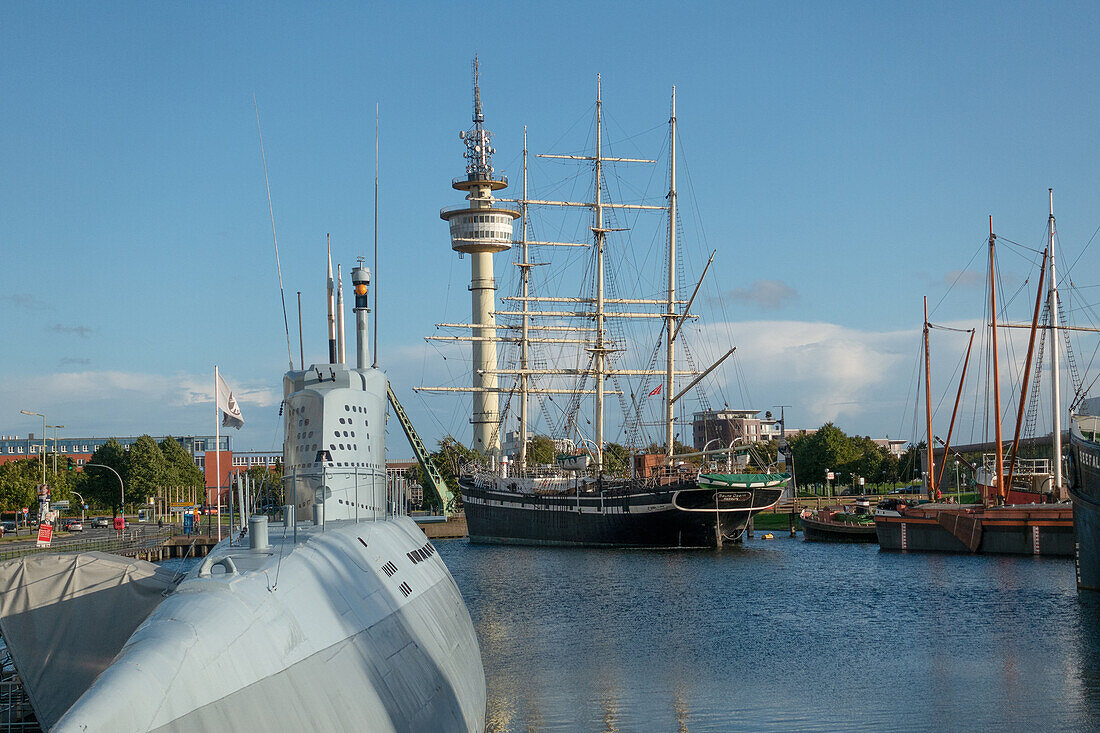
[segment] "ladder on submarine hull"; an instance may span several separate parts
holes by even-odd
[[[448,486],[437,468],[431,461],[427,450],[392,389],[387,380],[387,396],[401,427],[415,454],[417,461],[427,478],[427,482],[441,500],[445,516],[449,516],[454,512],[455,496]]]

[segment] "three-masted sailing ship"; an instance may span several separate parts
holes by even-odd
[[[682,325],[697,317],[689,312],[703,278],[686,301],[678,293],[675,89],[669,123],[669,186],[665,205],[611,202],[604,169],[609,164],[652,163],[656,160],[607,156],[604,151],[603,104],[597,77],[594,152],[590,155],[539,155],[591,165],[594,177],[592,201],[536,200],[528,196],[526,131],[524,137],[522,198],[493,198],[508,182],[491,167],[491,135],[484,127],[475,61],[474,127],[460,134],[466,145],[467,175],[452,182],[454,189],[468,192],[469,206],[440,212],[450,224],[453,250],[472,255],[472,324],[437,324],[441,327],[471,329],[471,335],[433,336],[428,339],[473,342],[473,387],[420,387],[425,392],[474,392],[475,447],[486,457],[484,464],[468,466],[459,479],[471,542],[636,547],[713,547],[739,538],[752,515],[777,503],[790,477],[784,473],[730,474],[701,472],[696,466],[675,462],[674,415],[678,400],[734,353],[732,348],[706,369],[677,369],[676,348]],[[625,230],[609,220],[609,213],[625,210],[663,212],[667,217],[667,290],[658,298],[621,298],[608,293],[609,280],[605,262],[609,234]],[[610,475],[605,457],[605,399],[625,394],[618,380],[641,376],[642,386],[624,412],[632,413],[635,435],[641,420],[640,396],[659,397],[663,410],[664,455],[633,456],[629,475]],[[531,269],[552,263],[531,261],[531,247],[586,247],[591,255],[587,276],[592,292],[581,297],[535,294],[531,286]],[[578,440],[559,441],[562,451],[554,465],[533,466],[528,454],[530,399],[552,399],[555,394],[569,396],[564,425]],[[583,207],[590,211],[590,242],[538,241],[528,237],[531,207]],[[629,346],[621,331],[611,331],[623,318],[664,320],[655,358],[663,345],[664,368],[625,369],[621,357]],[[501,299],[519,306],[507,311],[493,311],[492,254],[518,244],[519,295]],[[532,345],[571,345],[573,364],[532,362]],[[516,449],[513,460],[501,454],[500,435],[513,398],[518,400],[518,427],[512,442]],[[592,436],[584,437],[576,416],[582,399],[593,398]],[[495,355],[498,342],[517,347],[519,361],[501,368]],[[512,239],[512,223],[519,219],[519,239]],[[497,397],[507,395],[507,406],[500,412]],[[649,391],[649,377],[665,379]],[[677,391],[677,380],[691,380]],[[495,316],[503,316],[507,322],[497,325]]]

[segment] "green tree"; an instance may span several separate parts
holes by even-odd
[[[100,506],[110,506],[116,514],[121,508],[119,478],[112,472],[103,468],[86,466],[84,483],[87,489],[84,497]],[[122,446],[116,439],[112,438],[94,451],[89,464],[99,464],[108,466],[116,471],[125,483],[127,479],[127,458]]]
[[[160,442],[159,446],[165,462],[165,484],[172,487],[195,488],[203,488],[205,484],[205,479],[202,472],[198,468],[189,454],[175,438],[168,436]]]
[[[673,443],[673,455],[694,452],[694,447],[683,444],[679,440],[674,438]],[[659,444],[655,442],[650,444],[644,449],[643,453],[648,454],[665,454],[665,444]],[[684,460],[690,462],[701,463],[701,457],[696,456]]]
[[[270,469],[265,466],[256,465],[250,467],[246,472],[251,482],[254,500],[257,507],[272,506],[281,506],[285,503],[283,497],[283,489],[281,479],[281,466],[276,466],[278,473],[274,468]]]
[[[822,483],[826,481],[827,470],[846,472],[852,471],[862,454],[860,446],[857,442],[853,441],[830,421],[812,434],[793,436],[790,440],[797,472],[800,481],[804,483],[811,482]]]
[[[606,443],[603,454],[605,473],[614,476],[629,475],[631,457],[630,452],[625,446],[617,443]]]
[[[888,454],[887,450],[872,441],[869,436],[850,438],[852,445],[858,450],[858,456],[847,468],[854,476],[864,478],[867,483],[877,483],[881,481],[883,476],[883,466]]]
[[[884,472],[884,481],[894,483],[900,479],[900,465],[899,458],[895,455],[888,452],[882,461],[882,472]]]
[[[439,443],[439,449],[429,454],[429,458],[435,466],[456,498],[461,500],[461,489],[456,478],[467,463],[483,461],[483,457],[478,451],[467,447],[452,435],[446,435]],[[440,507],[439,497],[434,495],[421,467],[417,465],[410,468],[406,473],[406,477],[418,483],[425,488],[424,506]]]
[[[21,459],[0,464],[0,507],[6,512],[20,512],[23,507],[28,507],[33,513],[37,504],[36,486],[41,480],[41,465],[38,459]]]
[[[131,446],[127,453],[128,499],[134,502],[144,503],[150,496],[155,496],[166,483],[168,472],[166,462],[161,449],[153,438],[147,435],[142,435]]]
[[[905,482],[919,481],[921,477],[922,467],[922,457],[926,450],[926,442],[922,440],[918,443],[908,445],[906,451],[899,460],[899,480]]]
[[[527,463],[530,465],[546,465],[554,463],[557,455],[557,449],[553,439],[545,435],[536,435],[528,441],[527,448]]]

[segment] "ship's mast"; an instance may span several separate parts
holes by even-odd
[[[924,344],[926,404],[927,454],[928,470],[926,483],[929,499],[935,499],[935,493],[934,448],[932,428],[931,395],[930,331],[930,325],[928,319],[927,296],[924,296],[924,324],[923,328]]]
[[[524,130],[523,165],[523,179],[522,183],[523,197],[521,204],[521,248],[522,260],[520,264],[522,290],[521,343],[520,364],[521,368],[520,381],[519,452],[518,459],[520,471],[526,471],[527,453],[528,406],[528,376],[529,320],[528,316],[529,304],[529,278],[531,265],[528,258],[528,208],[527,204],[528,192],[528,162],[527,129],[525,124]]]
[[[1053,190],[1048,188],[1050,207],[1048,226],[1049,270],[1048,299],[1050,338],[1052,405],[1052,442],[1053,484],[1052,489],[1060,499],[1062,494],[1062,472],[1061,457],[1062,451],[1061,428],[1059,332],[1058,327],[1058,295],[1055,262],[1054,240],[1056,231],[1055,218],[1053,212]]]
[[[996,446],[996,463],[994,469],[994,478],[998,495],[1001,503],[1007,495],[1007,489],[1004,485],[1002,429],[1001,431],[1001,413],[999,389],[999,361],[995,267],[995,261],[994,254],[996,237],[993,231],[992,218],[990,214],[989,255],[992,348],[994,405],[995,409],[994,421]]]
[[[444,210],[440,216],[451,223],[452,250],[471,254],[475,261],[471,289],[475,299],[471,323],[439,323],[438,328],[471,328],[470,336],[428,336],[429,341],[473,342],[473,386],[419,387],[416,391],[432,393],[474,392],[475,447],[480,448],[480,424],[493,426],[495,443],[497,415],[498,375],[516,375],[520,397],[518,462],[526,469],[530,395],[593,395],[597,471],[603,468],[605,396],[622,392],[606,389],[606,379],[612,376],[664,376],[667,388],[663,403],[669,416],[676,401],[732,353],[732,349],[706,370],[675,371],[674,349],[663,369],[617,369],[608,367],[608,355],[618,350],[608,343],[606,324],[610,318],[660,319],[666,322],[665,341],[671,344],[686,321],[697,317],[689,312],[691,301],[676,300],[675,284],[675,160],[670,175],[670,205],[608,202],[603,192],[604,163],[631,163],[654,164],[656,160],[605,156],[603,148],[601,79],[597,76],[595,155],[539,154],[535,157],[592,162],[596,196],[590,201],[535,200],[528,197],[528,159],[526,129],[524,137],[524,177],[522,198],[493,198],[490,193],[508,185],[505,176],[494,174],[487,156],[489,132],[482,130],[475,60],[475,103],[474,128],[461,134],[467,145],[467,178],[454,180],[453,188],[469,191],[470,208]],[[607,226],[604,213],[609,209],[669,212],[671,206],[669,291],[664,297],[651,299],[606,297],[606,233],[624,230]],[[530,294],[530,268],[549,262],[530,262],[530,245],[553,247],[595,247],[595,297],[564,297]],[[522,245],[520,295],[502,299],[521,302],[520,309],[502,314],[520,316],[519,324],[496,325],[492,308],[492,287],[483,288],[486,271],[491,283],[491,253],[506,250],[513,241],[499,230],[503,222],[488,227],[477,219],[482,214],[508,214],[507,233],[511,232],[512,219],[521,218],[521,236],[514,242]],[[528,236],[529,206],[582,207],[592,210],[592,242],[532,241]],[[531,368],[530,343],[583,344],[593,363],[585,368]],[[593,389],[531,385],[531,375],[595,377]],[[496,368],[496,342],[520,343],[520,368]],[[593,326],[539,325],[542,318],[557,320],[582,317]],[[530,308],[532,302],[556,303],[579,306],[579,310],[551,310],[544,307]],[[678,394],[674,394],[672,379],[679,375],[696,377]],[[619,310],[623,306],[653,306],[654,312]],[[498,208],[499,203],[518,203],[518,211]],[[496,334],[514,329],[520,332],[519,337]],[[675,139],[675,105],[673,101],[672,135]],[[479,264],[479,256],[488,261],[488,272]],[[477,296],[481,289],[489,290],[489,298]],[[562,333],[587,338],[558,338]],[[475,212],[473,225],[466,217]]]
[[[670,467],[673,463],[674,445],[674,389],[675,367],[674,330],[677,315],[675,310],[676,300],[676,200],[676,122],[675,85],[672,91],[670,126],[670,173],[668,231],[668,252],[669,260],[666,323],[665,425],[666,441],[666,463]]]
[[[596,152],[594,164],[595,180],[595,224],[593,229],[597,251],[595,320],[595,347],[591,350],[594,355],[594,368],[596,399],[595,410],[596,450],[596,464],[597,476],[603,469],[603,457],[605,341],[604,324],[604,251],[606,235],[603,222],[602,177],[602,101],[599,75],[597,75],[596,126]]]

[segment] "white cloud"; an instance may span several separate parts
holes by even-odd
[[[764,310],[778,310],[783,307],[798,301],[799,295],[797,291],[783,281],[758,279],[746,288],[736,288],[730,291],[725,295],[726,299],[738,302]]]
[[[47,308],[47,303],[34,295],[26,293],[18,293],[0,296],[0,301],[8,303],[15,307],[27,310],[43,310]]]
[[[972,270],[953,270],[947,273],[943,278],[942,283],[949,287],[956,286],[967,288],[984,287],[986,280],[985,274]]]
[[[153,434],[204,434],[212,431],[213,414],[212,375],[200,377],[188,374],[157,374],[115,371],[92,371],[88,370],[22,377],[10,374],[0,377],[0,404],[9,405],[13,410],[26,409],[47,413],[49,420],[64,420],[70,434],[87,436]],[[250,406],[257,419],[281,401],[281,392],[272,387],[258,387],[248,382],[229,381],[248,421]],[[0,415],[5,433],[16,433],[34,429],[34,423],[19,420],[19,415]]]
[[[846,428],[856,432],[884,431],[887,427],[874,425],[881,420],[873,416],[887,411],[890,404],[903,401],[910,370],[909,357],[919,335],[916,330],[885,332],[863,331],[829,323],[794,321],[752,321],[706,326],[702,331],[703,338],[724,342],[734,335],[741,372],[759,403],[744,406],[768,410],[769,405],[782,403],[793,405],[792,418],[797,427],[815,427],[829,420],[847,422]],[[739,392],[732,383],[733,370],[725,369],[722,373],[727,376],[726,393],[735,394]]]
[[[57,324],[51,327],[53,332],[69,335],[75,335],[83,338],[94,332],[94,329],[84,325],[68,326],[61,324]]]

